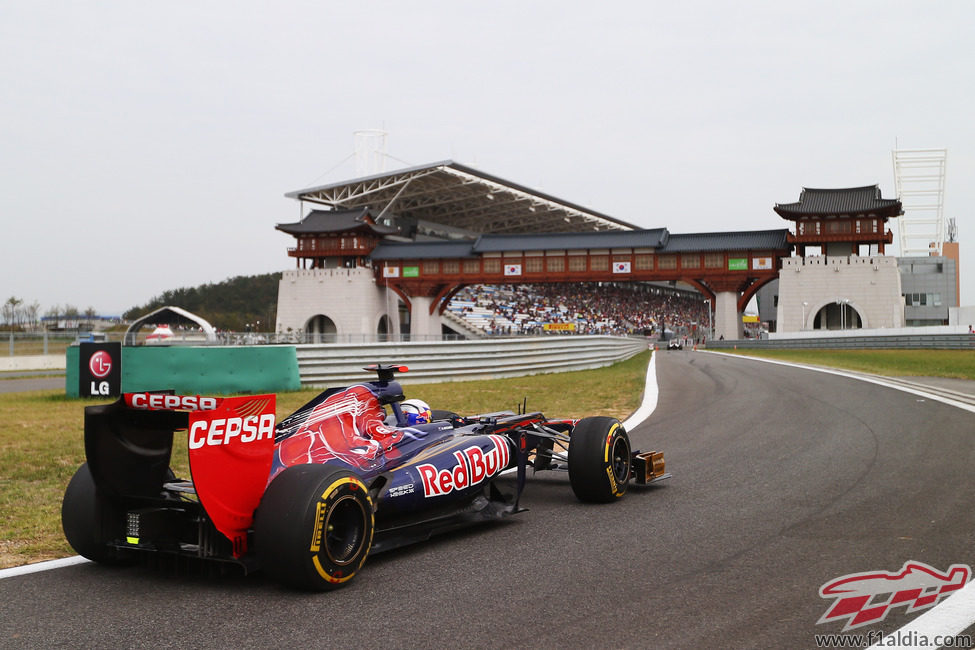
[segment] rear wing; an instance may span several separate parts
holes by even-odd
[[[192,481],[201,505],[217,529],[234,543],[234,556],[246,553],[246,534],[267,484],[274,452],[275,394],[220,398],[157,393],[127,393],[111,404],[85,407],[85,448],[87,461],[97,488],[114,501],[129,503],[160,498],[169,479],[174,433],[186,435]]]

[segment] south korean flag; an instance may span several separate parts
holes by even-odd
[[[613,267],[613,273],[618,274],[627,274],[631,273],[631,262],[614,262]]]

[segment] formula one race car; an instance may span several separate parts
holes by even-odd
[[[275,425],[275,395],[218,398],[157,393],[128,393],[112,404],[85,407],[86,460],[69,483],[62,506],[62,523],[68,543],[82,556],[105,564],[127,563],[141,556],[184,558],[239,564],[247,572],[258,569],[290,586],[316,590],[331,589],[348,583],[363,565],[367,555],[429,538],[432,534],[521,512],[519,502],[528,470],[567,470],[574,495],[585,502],[612,502],[623,496],[631,479],[644,485],[667,478],[662,452],[634,452],[621,422],[609,417],[551,420],[538,413],[503,412],[469,417],[433,410],[416,400],[406,400],[393,372],[406,372],[402,366],[373,365],[379,380],[327,390]],[[170,468],[174,431],[187,436],[191,480],[176,478]],[[514,495],[504,496],[494,481],[509,470],[516,475]]]

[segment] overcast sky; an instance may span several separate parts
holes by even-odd
[[[300,219],[298,203],[283,196],[286,192],[355,177],[353,131],[385,128],[391,166],[417,165],[449,158],[644,227],[681,233],[786,228],[772,207],[797,200],[802,187],[880,186],[885,197],[894,196],[893,148],[948,148],[945,215],[957,219],[962,258],[962,304],[975,305],[975,3],[969,1],[777,2],[435,2],[219,1],[171,2],[3,0],[0,11],[0,302],[12,296],[49,308],[68,304],[116,315],[169,289],[294,268],[286,250],[294,241],[273,226]]]

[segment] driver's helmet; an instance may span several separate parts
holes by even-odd
[[[428,404],[421,400],[417,399],[408,399],[400,403],[400,407],[406,419],[407,426],[412,426],[418,424],[429,423],[432,419],[432,413]]]

